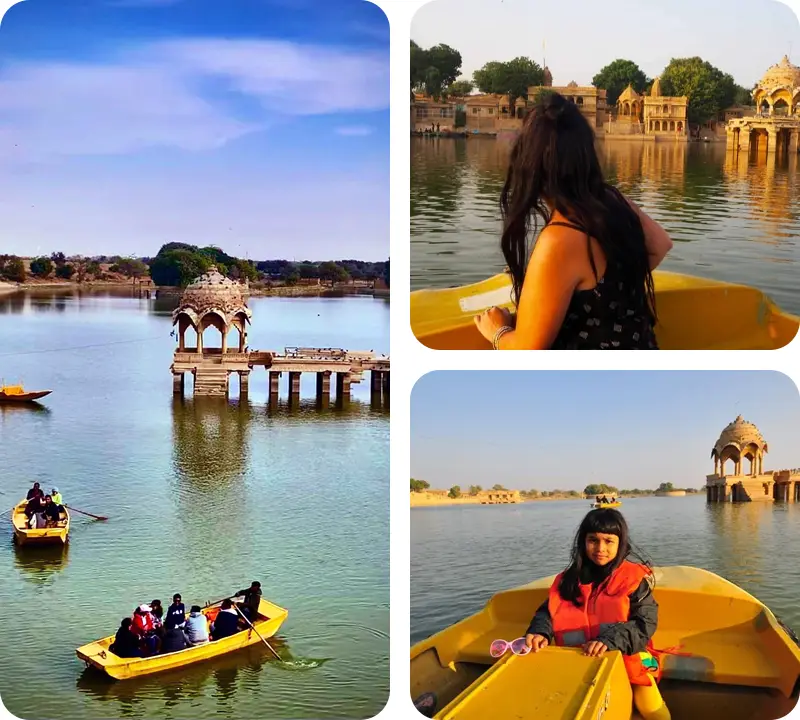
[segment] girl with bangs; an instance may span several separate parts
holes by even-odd
[[[536,612],[526,633],[525,644],[529,651],[537,652],[549,645],[581,647],[586,655],[600,657],[612,649],[621,652],[633,691],[634,702],[641,715],[648,720],[669,720],[670,714],[657,687],[661,674],[660,659],[664,652],[654,649],[651,639],[657,629],[659,609],[652,593],[655,582],[651,566],[631,545],[627,523],[621,513],[613,509],[597,509],[589,512],[582,522],[575,537],[570,565],[555,578],[547,599]]]
[[[662,227],[605,180],[595,148],[595,133],[577,106],[556,92],[545,92],[527,116],[513,149],[501,200],[503,227],[501,247],[511,276],[516,313],[494,306],[474,318],[480,333],[497,349],[658,349],[655,335],[656,313],[652,273],[672,247],[672,241]],[[531,252],[528,238],[537,231],[539,216],[545,223]]]

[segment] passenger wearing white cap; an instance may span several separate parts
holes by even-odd
[[[135,633],[143,642],[151,654],[157,653],[159,646],[159,639],[156,633],[156,619],[150,606],[146,604],[142,604],[136,608],[133,614],[131,627],[131,631]]]

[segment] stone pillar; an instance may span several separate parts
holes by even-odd
[[[777,141],[778,135],[775,130],[768,130],[767,153],[777,153]]]
[[[336,396],[337,404],[342,405],[349,402],[351,393],[351,377],[349,373],[344,372],[344,373],[337,373],[337,383]]]
[[[249,378],[250,370],[246,371],[239,371],[240,385],[240,398],[247,398],[249,391]]]
[[[202,355],[203,349],[203,335],[202,330],[198,329],[197,334],[197,353]]]
[[[182,328],[179,320],[178,331],[178,348],[179,352],[184,352],[185,348],[185,330],[186,330],[185,326]]]
[[[707,504],[712,502],[712,487],[707,485],[706,490],[707,500]]]
[[[221,334],[221,354],[223,355],[227,352],[228,330],[227,326]]]
[[[793,130],[790,135],[788,149],[790,154],[797,154],[800,149],[800,130]]]
[[[738,149],[738,144],[736,141],[736,131],[730,128],[726,128],[726,147],[728,150],[732,150]]]
[[[371,372],[371,404],[380,404],[382,397],[382,384],[381,371],[373,370]]]
[[[290,395],[290,399],[299,399],[300,393],[300,384],[301,372],[290,372],[289,375]]]
[[[745,127],[740,130],[739,137],[739,148],[740,152],[749,153],[750,149],[750,144],[751,132],[749,128]]]
[[[329,406],[330,398],[330,385],[331,371],[326,371],[322,372],[318,372],[316,380],[316,396],[318,405],[325,407]]]
[[[184,372],[173,372],[173,394],[179,396],[183,397],[185,388]]]
[[[720,475],[719,468],[719,458],[715,456],[714,461],[714,472],[716,475]]]
[[[274,371],[269,371],[269,403],[272,405],[277,404],[279,399],[279,386],[280,372]]]
[[[384,404],[388,409],[390,400],[390,372],[383,371],[382,376],[382,391]]]

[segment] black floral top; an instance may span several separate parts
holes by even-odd
[[[551,349],[567,349],[656,350],[658,347],[653,326],[646,308],[642,304],[642,299],[636,297],[635,289],[629,287],[623,279],[624,275],[620,264],[609,262],[604,275],[593,289],[574,291],[565,318]],[[560,225],[580,230],[576,225],[554,222],[549,225]]]

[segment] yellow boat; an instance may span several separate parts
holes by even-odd
[[[536,609],[545,600],[554,576],[494,595],[482,611],[411,647],[411,697],[415,702],[432,692],[433,710],[425,715],[442,720],[597,720],[629,720],[640,717],[633,707],[631,689],[619,651],[609,651],[602,658],[584,656],[580,649],[552,647],[518,657],[509,652],[498,660],[491,659],[488,648],[495,639],[513,640],[523,635]],[[660,689],[673,720],[772,720],[786,716],[797,703],[800,688],[800,646],[796,637],[757,598],[709,571],[688,567],[655,568],[656,583],[654,595],[659,605],[659,626],[653,640],[656,649],[677,647],[681,655],[665,655]]]
[[[796,336],[800,322],[800,317],[782,311],[763,293],[755,288],[669,272],[654,271],[654,280],[659,323],[656,329],[659,346],[663,349],[776,349],[787,345]],[[412,332],[422,344],[433,349],[490,349],[491,345],[478,332],[473,321],[475,315],[492,305],[512,308],[510,276],[500,274],[478,283],[455,288],[412,291],[410,310]]]
[[[49,390],[26,392],[22,385],[0,385],[0,403],[30,403],[48,395],[53,391]]]
[[[116,655],[108,649],[115,639],[113,635],[79,647],[76,651],[77,656],[89,666],[96,668],[113,678],[123,680],[173,669],[212,658],[262,642],[258,634],[249,628],[228,637],[194,646],[180,651],[141,658],[124,658]],[[264,639],[268,639],[276,634],[288,615],[288,611],[274,604],[262,599],[259,606],[258,616],[253,625]],[[202,611],[205,616],[213,609],[219,609],[220,602],[203,608]]]
[[[613,508],[620,507],[622,503],[619,500],[618,502],[606,503],[595,503],[591,506],[594,508]]]
[[[48,528],[32,529],[28,527],[25,511],[28,501],[23,500],[14,507],[11,515],[15,542],[20,546],[29,545],[62,545],[67,544],[70,526],[70,516],[68,510],[64,507],[58,526]]]

